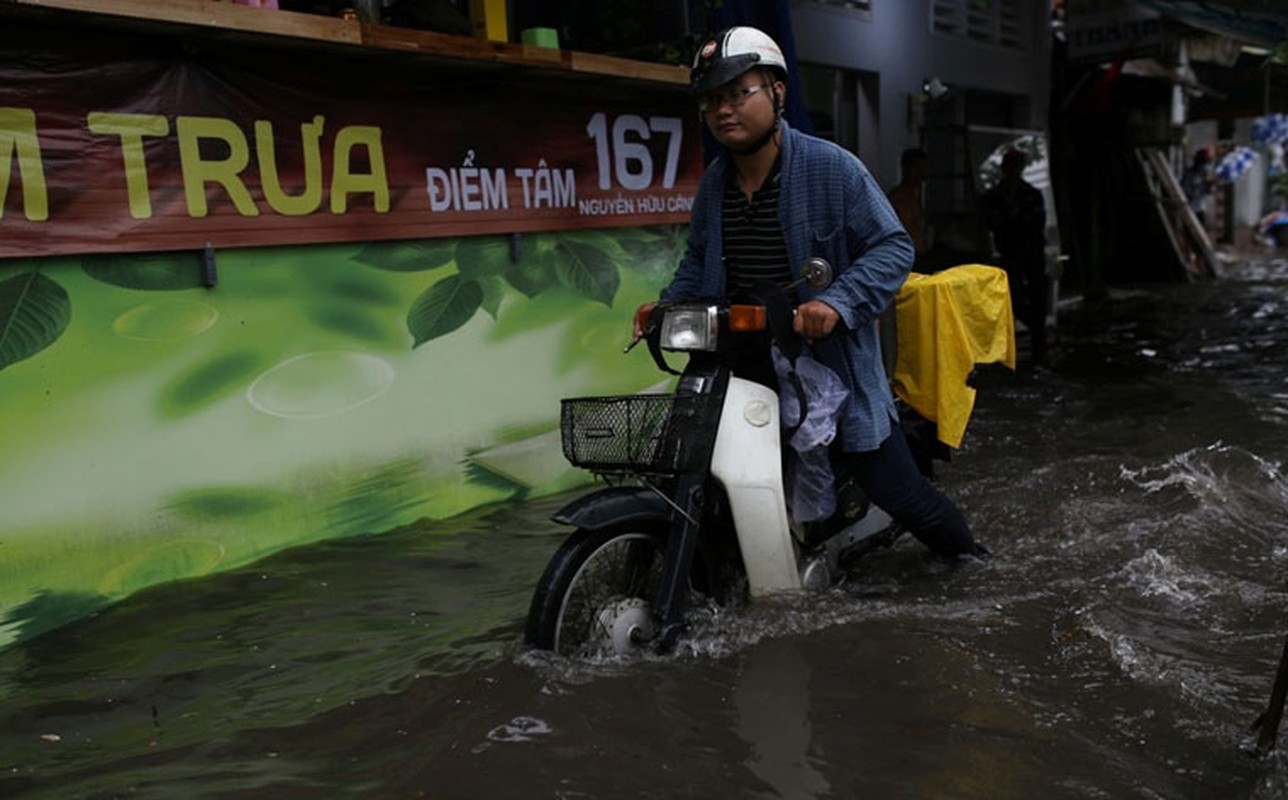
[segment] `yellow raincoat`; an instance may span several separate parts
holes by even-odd
[[[1016,363],[1014,328],[1006,273],[1000,268],[976,264],[957,266],[932,275],[912,273],[896,296],[897,355],[893,383],[896,394],[924,417],[937,423],[939,440],[950,446],[959,448],[974,405],[976,391],[965,383],[975,364],[1001,363],[1014,370]]]

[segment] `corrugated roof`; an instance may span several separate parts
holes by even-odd
[[[1140,0],[1141,5],[1192,27],[1264,47],[1273,47],[1288,39],[1288,4],[1282,0],[1227,0],[1209,2],[1198,0]]]

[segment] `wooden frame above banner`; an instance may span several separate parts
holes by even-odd
[[[501,63],[517,66],[564,70],[570,73],[680,85],[687,85],[688,69],[681,66],[632,60],[617,57],[495,41],[295,12],[263,9],[213,0],[0,0],[0,15],[56,16],[104,25],[142,25],[183,26],[221,36],[245,35],[285,38],[327,46],[336,45],[415,53],[431,57]]]

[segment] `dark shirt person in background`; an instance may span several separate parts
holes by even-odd
[[[1029,329],[1032,361],[1035,366],[1045,358],[1048,285],[1046,274],[1045,241],[1046,212],[1042,193],[1021,177],[1028,159],[1020,150],[1009,149],[1002,159],[1002,180],[984,194],[982,200],[984,213],[1002,267],[1007,273],[1014,316]]]
[[[927,155],[922,149],[911,148],[904,151],[901,157],[901,181],[889,191],[887,196],[899,219],[913,241],[916,256],[919,262],[923,260],[930,248],[929,235],[925,224],[923,208],[923,196],[927,170]],[[915,271],[927,271],[916,266]]]

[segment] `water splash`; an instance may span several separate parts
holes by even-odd
[[[1227,446],[1219,442],[1183,452],[1161,464],[1132,469],[1121,465],[1120,476],[1149,496],[1177,489],[1199,504],[1197,508],[1173,521],[1197,533],[1213,534],[1228,530],[1233,535],[1235,544],[1250,540],[1267,553],[1278,543],[1288,541],[1288,525],[1284,521],[1288,506],[1288,484],[1283,475],[1280,464],[1238,447]]]
[[[514,718],[508,722],[492,729],[485,735],[488,741],[505,743],[530,742],[554,732],[552,726],[545,721],[534,717],[521,715]]]
[[[1214,581],[1206,576],[1188,571],[1186,566],[1178,558],[1163,555],[1157,549],[1149,548],[1144,554],[1128,563],[1123,571],[1128,586],[1137,591],[1145,598],[1162,598],[1183,609],[1195,609],[1205,605],[1207,595],[1215,590]]]

